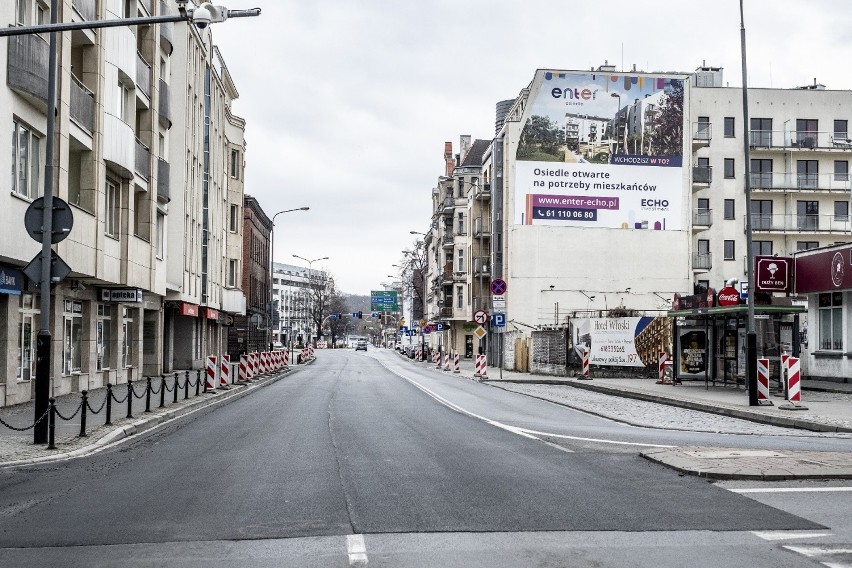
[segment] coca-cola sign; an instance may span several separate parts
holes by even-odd
[[[717,297],[718,306],[729,306],[738,305],[740,301],[740,294],[734,287],[725,287],[720,290]]]

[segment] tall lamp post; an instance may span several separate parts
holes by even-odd
[[[36,267],[40,273],[38,281],[39,295],[40,323],[36,346],[36,367],[34,408],[36,423],[33,429],[34,444],[48,443],[48,420],[38,420],[47,412],[49,405],[52,334],[50,328],[51,296],[51,285],[59,282],[62,278],[53,272],[54,256],[51,245],[58,242],[53,225],[54,200],[53,189],[54,182],[53,173],[54,164],[55,122],[59,111],[57,103],[58,39],[56,33],[66,31],[185,22],[194,23],[200,29],[206,28],[209,24],[222,22],[230,18],[260,16],[260,8],[244,10],[231,10],[207,3],[197,7],[187,7],[188,0],[177,0],[179,14],[76,22],[58,22],[58,0],[50,0],[50,23],[26,26],[12,26],[0,29],[0,37],[49,33],[48,82],[46,105],[47,122],[46,127],[44,192],[42,205],[41,248]],[[57,255],[56,264],[61,262]]]
[[[272,298],[267,315],[270,317],[268,329],[270,330],[270,335],[272,335],[272,324],[271,311],[274,306],[274,297],[275,293],[274,284],[274,236],[275,220],[280,214],[298,211],[309,211],[311,207],[305,206],[303,207],[295,208],[278,211],[272,217],[272,228],[270,236],[270,274],[269,287]],[[277,328],[275,332],[276,337],[278,333],[278,329]],[[271,343],[271,338],[266,342]]]
[[[312,271],[312,263],[316,262],[329,259],[329,257],[323,257],[310,260],[304,257],[297,255],[293,254],[292,257],[300,259],[308,263],[309,277]],[[291,343],[292,345],[292,340]]]

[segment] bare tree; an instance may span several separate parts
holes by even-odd
[[[400,271],[403,295],[412,298],[412,317],[417,320],[423,319],[426,293],[424,279],[427,267],[426,249],[424,240],[416,240],[411,248],[403,251],[404,258],[400,266]]]

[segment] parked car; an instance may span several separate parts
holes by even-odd
[[[362,350],[366,352],[367,350],[367,341],[362,339],[362,340],[357,341],[355,347],[355,351],[357,351]]]

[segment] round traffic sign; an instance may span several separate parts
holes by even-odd
[[[488,319],[488,315],[484,310],[479,310],[474,313],[473,320],[478,324],[482,325],[486,323]]]
[[[502,278],[497,278],[492,280],[490,284],[490,289],[493,295],[504,295],[507,290],[507,283]]]

